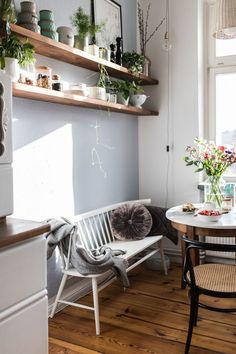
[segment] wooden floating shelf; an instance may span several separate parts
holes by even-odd
[[[85,52],[81,50],[77,49],[56,41],[24,28],[14,24],[11,24],[11,31],[21,37],[28,38],[30,43],[34,45],[36,53],[68,63],[81,67],[94,71],[99,71],[98,64],[101,64],[105,66],[110,76],[112,76],[121,79],[131,80],[137,77],[129,72],[126,68],[103,59],[96,57]],[[142,85],[158,85],[158,80],[152,78],[144,75],[140,73],[140,77]]]
[[[80,107],[115,112],[129,114],[137,116],[158,116],[160,113],[143,108],[139,108],[131,106],[124,106],[126,105],[112,103],[96,99],[93,99],[83,96],[68,94],[61,92],[24,84],[17,83],[13,83],[13,96],[23,98],[54,103]]]

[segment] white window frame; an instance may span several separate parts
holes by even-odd
[[[236,73],[236,55],[227,56],[221,57],[216,57],[215,52],[215,40],[212,35],[214,28],[215,5],[215,1],[211,0],[207,0],[207,37],[206,44],[208,47],[208,59],[207,63],[208,73],[208,115],[207,130],[208,134],[208,139],[215,141],[216,139],[216,79],[217,75],[227,73]],[[223,177],[227,181],[232,181],[236,182],[236,175],[228,175]]]

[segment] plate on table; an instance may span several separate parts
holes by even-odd
[[[222,217],[222,213],[220,211],[212,210],[200,210],[197,214],[197,218],[202,221],[205,222],[217,222]]]

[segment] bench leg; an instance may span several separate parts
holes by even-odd
[[[58,292],[56,296],[55,302],[54,302],[53,306],[50,316],[52,319],[54,315],[56,310],[57,305],[62,293],[67,279],[67,275],[65,273],[62,278],[60,286],[58,290]]]
[[[164,270],[164,274],[167,275],[168,273],[167,267],[164,254],[162,243],[162,240],[159,241],[160,249],[160,254],[162,261],[163,268]]]
[[[100,327],[99,310],[98,293],[97,284],[97,280],[96,278],[92,278],[92,285],[93,297],[94,311],[95,321],[96,335],[100,335]]]

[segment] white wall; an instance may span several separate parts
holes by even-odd
[[[172,44],[172,50],[168,53],[162,50],[162,45],[165,29],[164,25],[148,45],[147,54],[152,62],[151,70],[153,76],[160,80],[159,86],[152,89],[152,99],[153,108],[158,109],[160,113],[159,118],[139,118],[139,151],[140,197],[151,197],[154,204],[169,207],[186,202],[198,202],[199,194],[197,190],[198,174],[194,174],[192,167],[186,167],[183,158],[186,146],[192,144],[194,139],[199,133],[198,114],[199,110],[198,89],[198,77],[199,73],[198,62],[198,0],[170,0],[170,40]],[[150,31],[165,15],[165,0],[151,0]],[[170,145],[170,152],[166,153],[166,145]],[[174,247],[171,243],[167,242],[166,247]],[[144,7],[149,1],[141,1]]]
[[[138,119],[134,116],[48,103],[17,98],[13,98],[13,142],[14,154],[13,158],[14,176],[14,216],[34,220],[44,220],[52,217],[67,216],[76,214],[121,201],[134,199],[138,199]],[[71,26],[70,17],[80,5],[88,12],[90,8],[90,0],[36,0],[38,10],[43,9],[53,10],[57,27],[64,25]],[[47,65],[53,68],[53,72],[60,74],[63,80],[76,83],[83,82],[90,84],[97,84],[98,74],[55,60],[37,55],[37,65]],[[136,0],[127,1],[121,0],[123,19],[124,46],[125,50],[133,50],[136,46],[136,14],[134,10],[136,6]],[[57,289],[60,275],[59,259],[55,256],[48,263],[48,282],[49,296],[53,295]],[[102,163],[102,168],[107,174],[106,178],[97,165],[92,165],[91,151],[95,147],[98,152]],[[102,145],[97,145],[95,127],[97,121],[99,125],[99,138]],[[14,1],[18,9],[21,0]],[[105,144],[113,148],[107,149]]]

